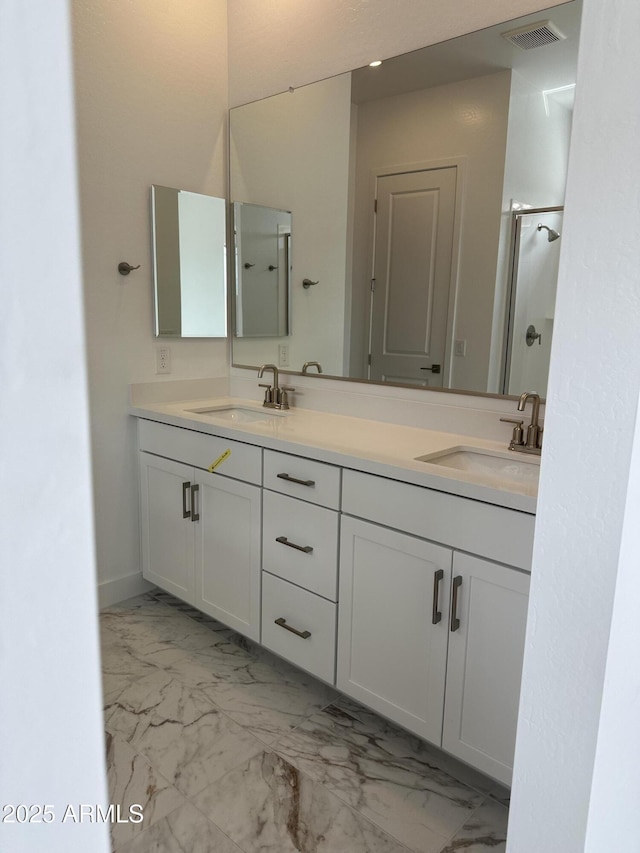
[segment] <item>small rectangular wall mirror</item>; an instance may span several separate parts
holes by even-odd
[[[233,219],[235,271],[234,316],[235,336],[239,338],[281,337],[290,335],[290,268],[292,225],[290,212],[264,206],[236,202],[233,206]]]
[[[553,314],[576,73],[581,1],[575,1],[382,62],[230,110],[230,193],[232,201],[292,210],[296,230],[291,259],[291,334],[289,338],[233,336],[233,365],[252,368],[268,361],[298,372],[306,361],[320,362],[325,376],[479,393],[514,394],[531,389],[545,395],[553,328]]]
[[[152,229],[153,233],[155,333],[156,337],[225,337],[227,328],[226,278],[227,274],[226,249],[226,203],[223,199],[177,189],[153,185],[151,189]]]

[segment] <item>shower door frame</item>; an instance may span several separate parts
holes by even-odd
[[[519,259],[518,254],[519,241],[521,226],[521,218],[525,216],[564,211],[564,205],[552,206],[513,210],[511,214],[511,231],[509,261],[509,274],[507,290],[507,300],[505,316],[505,325],[503,351],[503,366],[499,393],[508,394],[508,386],[514,342],[512,338],[515,314]]]

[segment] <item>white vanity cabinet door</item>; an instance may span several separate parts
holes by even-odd
[[[194,525],[195,533],[195,606],[224,624],[255,640],[260,641],[261,491],[259,487],[214,474],[198,471],[198,489],[195,504],[199,519]]]
[[[502,782],[510,785],[515,743],[530,580],[529,574],[462,553],[454,553],[453,584],[459,577],[463,580],[458,588],[456,615],[460,622],[458,629],[449,633],[449,640],[443,744],[444,749]]]
[[[360,520],[343,517],[341,537],[337,673],[337,685],[339,689],[428,740],[439,744],[441,739],[445,684],[450,584],[452,553],[450,549]]]
[[[189,466],[143,452],[139,454],[140,469],[141,505],[142,572],[144,578],[191,604],[195,604],[194,567],[194,532],[190,514],[184,518],[186,512],[190,512],[191,488],[194,483],[194,469]]]

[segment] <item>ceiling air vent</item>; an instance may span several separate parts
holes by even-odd
[[[511,43],[524,50],[528,50],[548,45],[566,39],[557,27],[549,21],[540,21],[502,33],[502,36]]]

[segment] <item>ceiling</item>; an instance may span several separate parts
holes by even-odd
[[[375,68],[365,67],[352,72],[352,101],[359,103],[441,85],[510,69],[519,73],[540,91],[559,88],[575,83],[575,79],[582,0],[574,0],[568,3],[489,28],[384,61],[381,66]],[[529,50],[523,50],[504,39],[502,33],[517,27],[548,20],[566,36],[566,40]]]

